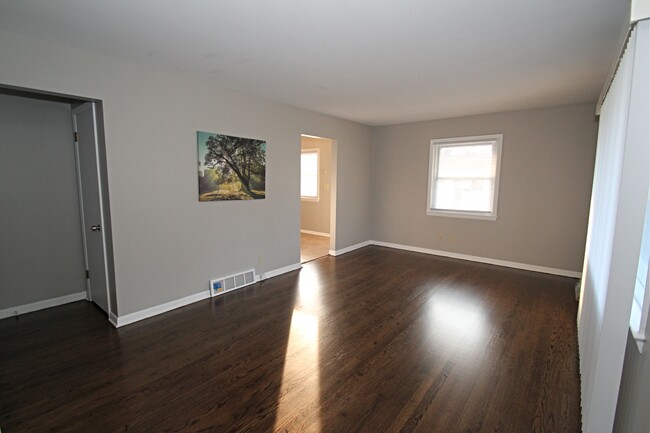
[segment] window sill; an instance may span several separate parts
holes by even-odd
[[[646,337],[644,333],[640,333],[633,331],[635,330],[630,329],[632,335],[636,343],[639,353],[643,353],[644,344],[646,341]]]
[[[642,353],[644,344],[646,340],[646,331],[644,323],[644,320],[641,308],[638,303],[634,301],[631,309],[630,318],[630,327],[629,325],[630,332],[635,340],[640,353]],[[638,286],[638,279],[637,284]]]
[[[301,197],[301,201],[312,202],[319,202],[319,198],[317,197]]]
[[[488,213],[473,212],[451,211],[447,211],[427,209],[426,214],[429,216],[437,216],[457,218],[473,219],[486,220],[491,220],[493,221],[497,219],[497,215],[488,214]]]

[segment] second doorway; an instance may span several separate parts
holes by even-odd
[[[332,177],[335,160],[333,153],[333,140],[309,135],[301,135],[301,183],[300,187],[301,195],[301,262],[304,263],[328,255],[332,248],[333,238],[334,207],[332,205],[334,195]]]

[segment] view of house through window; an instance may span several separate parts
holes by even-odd
[[[501,145],[502,141],[502,135],[482,136],[431,140],[430,150],[429,191],[427,214],[432,215],[454,216],[489,219],[496,219]]]
[[[300,186],[301,194],[301,199],[306,200],[312,200],[317,201],[319,198],[319,182],[318,178],[319,166],[319,149],[304,149],[301,153],[301,182]]]

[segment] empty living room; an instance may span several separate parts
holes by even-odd
[[[3,0],[0,6],[0,431],[4,433],[75,432],[183,432],[650,433],[650,277],[650,2],[646,0],[343,1]]]

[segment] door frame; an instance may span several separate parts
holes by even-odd
[[[337,171],[338,157],[337,155],[338,143],[336,139],[309,133],[301,133],[300,136],[299,157],[302,151],[302,137],[312,138],[329,141],[330,149],[330,170],[329,174],[330,194],[329,236],[330,241],[329,246],[328,255],[335,256],[336,246],[336,226],[337,204]],[[302,227],[301,218],[302,204],[301,200],[301,206],[299,206],[299,231]],[[297,182],[300,186],[300,175]],[[299,239],[299,253],[301,248]],[[299,161],[299,168],[300,166],[300,159]]]
[[[330,157],[331,161],[330,166],[330,238],[330,246],[328,254],[331,256],[336,256],[336,237],[337,193],[337,165],[338,161],[337,150],[338,147],[336,139],[330,138]]]
[[[116,283],[111,221],[110,201],[109,197],[107,161],[103,114],[103,105],[100,99],[62,93],[45,90],[11,85],[0,82],[0,91],[5,94],[64,103],[69,105],[71,110],[71,117],[74,117],[72,111],[86,103],[92,103],[95,135],[96,155],[98,170],[98,179],[102,232],[102,238],[107,285],[108,316],[109,322],[117,328],[118,311]],[[78,154],[75,144],[75,168],[77,172],[77,180],[79,183],[79,174]],[[87,257],[84,257],[84,265],[87,266]],[[88,293],[88,284],[86,284],[86,293]],[[79,229],[83,231],[83,224]],[[86,235],[82,233],[82,238]]]

